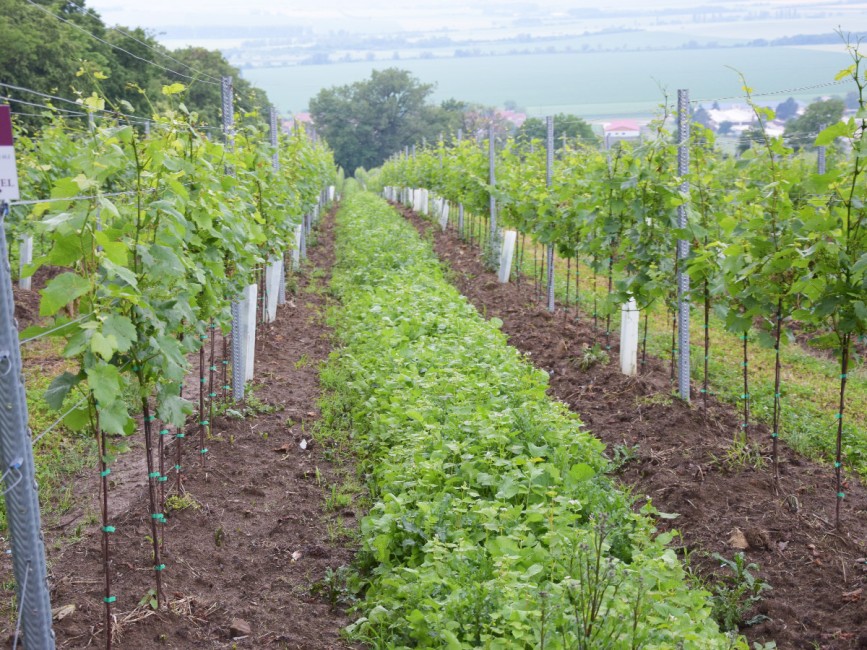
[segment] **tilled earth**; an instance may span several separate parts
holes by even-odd
[[[835,489],[832,469],[809,461],[782,444],[779,491],[775,493],[768,462],[729,465],[725,460],[741,421],[734,408],[711,399],[706,412],[699,404],[688,405],[672,397],[668,364],[650,358],[637,379],[620,374],[617,338],[612,338],[611,362],[583,370],[578,366],[585,349],[597,342],[591,322],[573,312],[550,314],[536,297],[532,282],[502,284],[482,265],[477,249],[467,245],[452,231],[444,232],[409,210],[396,206],[422,233],[431,238],[455,285],[483,314],[501,319],[510,342],[550,374],[550,394],[577,412],[590,431],[608,445],[609,455],[619,454],[623,464],[616,478],[637,497],[637,506],[651,500],[658,510],[679,515],[673,520],[660,520],[660,528],[675,528],[682,533],[677,545],[699,575],[712,581],[721,564],[710,557],[714,552],[730,558],[743,546],[747,561],[759,564],[758,575],[773,587],[744,619],[756,622],[742,630],[751,641],[776,641],[778,648],[867,649],[867,491],[854,477],[848,481],[840,531],[833,527]],[[770,448],[768,430],[760,424],[749,431],[750,440],[767,460]]]

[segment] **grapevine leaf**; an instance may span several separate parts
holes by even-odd
[[[160,420],[168,424],[175,426],[183,426],[187,415],[193,412],[192,404],[187,400],[183,399],[177,395],[170,395],[162,398],[157,410],[157,414]]]
[[[86,403],[72,410],[64,417],[63,422],[64,426],[68,429],[75,432],[84,430],[89,426],[91,421],[90,416],[90,408]]]
[[[99,364],[86,369],[89,386],[100,406],[107,405],[120,400],[122,382],[120,373],[116,367],[108,364]]]
[[[178,94],[184,92],[185,88],[184,84],[176,82],[170,85],[166,85],[162,87],[162,93],[168,96]]]
[[[843,122],[838,122],[821,131],[814,142],[818,146],[826,146],[831,144],[839,137],[845,137],[849,135],[849,127],[847,123]]]
[[[87,293],[91,288],[89,280],[68,271],[50,280],[45,288],[41,290],[42,298],[40,305],[40,316],[50,316],[56,313],[67,304]]]
[[[58,410],[62,407],[64,401],[70,390],[76,386],[84,377],[80,374],[73,374],[69,372],[64,372],[53,380],[45,392],[43,397],[51,409]]]
[[[104,196],[100,196],[99,199],[100,206],[111,216],[114,218],[119,218],[120,216],[119,212],[117,208],[114,203]]]
[[[85,245],[84,240],[65,235],[61,230],[53,236],[54,242],[51,250],[44,259],[45,263],[51,264],[57,266],[71,266],[81,258],[81,247]]]
[[[99,407],[99,424],[103,431],[114,434],[123,435],[129,435],[134,429],[134,422],[130,417],[123,400],[117,400],[113,402]]]
[[[91,338],[91,350],[105,360],[109,361],[117,348],[117,339],[113,336],[106,336],[101,332],[96,331]]]
[[[137,287],[138,283],[136,276],[131,270],[121,265],[116,264],[109,259],[106,259],[103,263],[104,268],[113,276],[116,276],[130,286]]]
[[[73,213],[67,212],[63,212],[44,219],[39,223],[48,231],[52,231],[64,225],[73,221],[81,221],[82,217]]]
[[[135,328],[130,319],[125,316],[113,314],[106,318],[102,329],[104,334],[108,337],[113,337],[116,342],[116,349],[121,352],[127,352],[130,348],[132,344],[137,338],[137,333]]]

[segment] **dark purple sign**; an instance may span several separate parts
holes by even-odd
[[[9,105],[0,105],[0,146],[13,146],[13,136],[11,116],[11,110]]]

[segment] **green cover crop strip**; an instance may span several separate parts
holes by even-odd
[[[546,397],[547,374],[532,367],[507,341],[496,318],[486,322],[446,280],[429,245],[384,202],[366,193],[352,196],[338,216],[338,260],[332,287],[344,303],[335,322],[343,347],[321,374],[332,395],[325,406],[326,423],[349,422],[374,503],[363,523],[359,568],[367,590],[360,617],[348,630],[353,636],[376,647],[509,648],[727,648],[737,644],[718,631],[704,592],[688,587],[668,534],[656,535],[649,506],[641,515],[631,512],[629,498],[616,490],[604,475],[607,465],[602,446],[563,405]]]

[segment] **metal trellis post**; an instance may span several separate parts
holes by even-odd
[[[276,107],[270,106],[270,142],[274,150],[272,156],[272,165],[275,172],[279,172],[280,168],[278,132],[278,120]],[[277,305],[282,305],[286,303],[285,262],[286,256],[284,252],[283,257],[283,261],[281,265],[281,274],[279,280]]]
[[[492,265],[499,258],[499,241],[497,223],[496,200],[494,194],[494,189],[496,185],[495,162],[495,150],[494,127],[493,122],[489,126],[488,140],[489,138],[489,181],[491,189],[489,196],[490,226],[489,244],[490,250],[490,258]]]
[[[678,273],[677,277],[678,299],[678,334],[679,356],[679,390],[681,398],[685,401],[690,402],[690,287],[689,276],[686,270],[686,261],[689,255],[689,240],[682,239],[677,242]],[[689,104],[689,92],[685,89],[679,89],[677,94],[678,100],[678,174],[681,179],[680,191],[683,202],[678,208],[678,227],[683,230],[688,224],[688,215],[687,206],[689,191],[689,183],[687,177],[689,170],[689,149],[690,125],[688,112]]]
[[[232,376],[232,393],[234,401],[240,401],[244,399],[245,377],[245,371],[243,353],[245,343],[241,326],[241,307],[239,297],[234,295],[231,303],[232,325],[232,347],[231,354]],[[222,107],[223,129],[226,147],[231,151],[234,147],[233,79],[229,76],[222,76]],[[235,176],[235,170],[227,165],[226,172],[229,176]]]
[[[554,120],[551,115],[546,118],[547,133],[546,148],[546,186],[550,194],[552,185],[554,157]],[[554,248],[553,243],[548,243],[547,248],[547,308],[549,312],[555,312],[554,270]]]
[[[464,238],[464,206],[462,202],[458,206],[458,232],[460,237]],[[463,130],[458,128],[457,137],[457,142],[460,143],[463,138]]]

